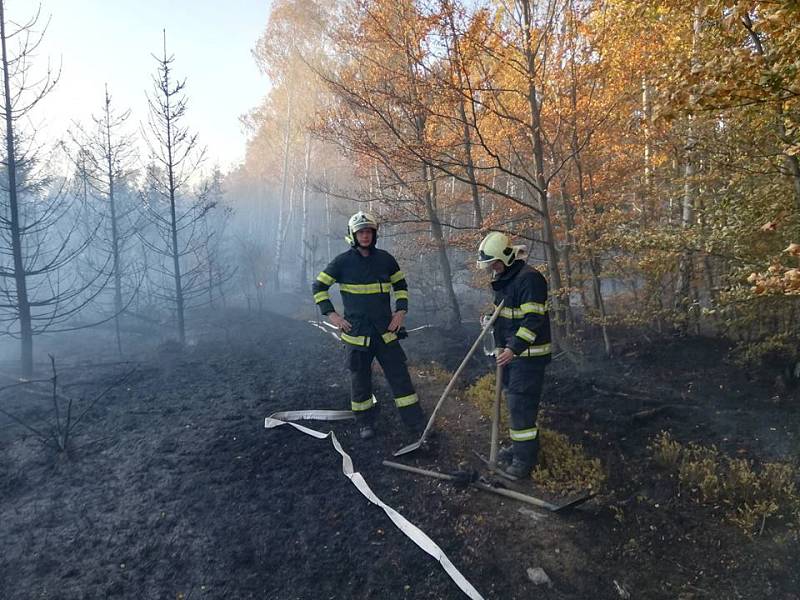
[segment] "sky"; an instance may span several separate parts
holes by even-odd
[[[246,137],[239,120],[240,116],[257,106],[268,90],[268,79],[259,72],[251,53],[267,22],[270,0],[41,0],[42,24],[51,19],[44,40],[34,59],[39,73],[48,63],[57,67],[61,63],[61,76],[56,88],[36,109],[32,121],[43,128],[44,142],[61,139],[74,120],[88,122],[91,115],[101,113],[106,83],[117,110],[131,109],[130,130],[136,134],[147,116],[145,91],[150,92],[157,64],[152,54],[162,55],[164,30],[166,30],[167,53],[174,55],[173,69],[176,77],[187,79],[185,91],[189,102],[185,124],[198,134],[201,145],[207,146],[206,170],[218,163],[225,172],[244,159]],[[7,18],[20,23],[36,13],[36,0],[6,0]]]

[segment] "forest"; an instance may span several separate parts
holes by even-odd
[[[486,230],[503,231],[529,245],[531,257],[546,268],[563,348],[578,349],[587,329],[602,331],[606,354],[614,354],[614,326],[639,328],[658,334],[675,331],[718,336],[735,341],[737,358],[754,369],[777,361],[789,371],[798,363],[800,160],[796,8],[790,3],[563,2],[494,4],[276,2],[252,54],[273,85],[261,104],[242,118],[250,134],[245,162],[230,172],[200,167],[203,136],[184,127],[191,91],[166,43],[155,54],[148,122],[138,128],[111,89],[98,101],[92,122],[78,126],[50,153],[25,121],[56,82],[56,73],[36,68],[34,49],[42,15],[4,34],[25,44],[7,44],[4,118],[6,134],[4,285],[6,334],[21,340],[22,373],[31,373],[33,340],[38,334],[113,320],[157,317],[174,323],[177,340],[185,342],[185,311],[228,299],[263,308],[265,293],[286,288],[301,290],[340,248],[347,216],[364,206],[380,216],[385,244],[406,259],[430,305],[425,309],[455,326],[462,320],[464,287],[478,287],[469,258]]]
[[[0,558],[0,596],[11,598],[517,598],[800,598],[800,327],[800,3],[788,0],[272,0],[251,57],[270,83],[260,103],[241,117],[245,159],[228,169],[208,162],[202,132],[187,125],[193,91],[165,30],[161,47],[153,48],[146,118],[136,123],[126,99],[107,86],[88,122],[74,121],[63,138],[52,142],[35,125],[54,89],[71,83],[38,49],[47,34],[47,10],[0,0],[3,138],[0,181],[0,535],[8,543]],[[378,246],[394,254],[409,283],[409,339],[403,342],[423,407],[429,415],[446,384],[456,384],[436,423],[437,441],[408,464],[443,473],[483,470],[475,455],[489,445],[495,367],[478,355],[455,373],[492,305],[487,272],[476,267],[479,243],[490,232],[501,232],[526,249],[527,262],[546,277],[554,351],[542,398],[542,457],[531,480],[511,488],[556,503],[590,489],[592,499],[565,517],[542,514],[472,489],[383,467],[404,439],[394,407],[382,408],[378,440],[365,445],[352,423],[308,423],[338,437],[378,496],[429,535],[469,581],[465,587],[368,503],[342,475],[336,452],[289,427],[264,429],[264,418],[283,411],[350,408],[344,351],[316,307],[311,287],[318,274],[347,247],[347,218],[361,209],[380,223]],[[378,374],[375,395],[390,396]]]

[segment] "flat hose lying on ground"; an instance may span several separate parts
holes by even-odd
[[[483,600],[482,596],[453,564],[438,545],[420,529],[391,507],[387,505],[377,497],[368,485],[361,474],[354,469],[351,457],[344,451],[334,432],[323,433],[290,421],[296,419],[341,420],[353,418],[352,411],[314,410],[290,411],[275,413],[265,419],[265,428],[269,429],[285,425],[290,425],[299,431],[318,439],[330,438],[335,449],[342,457],[342,471],[368,500],[382,509],[397,527],[419,547],[439,562],[445,571],[466,596],[473,600]]]

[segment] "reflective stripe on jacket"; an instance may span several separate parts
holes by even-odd
[[[494,327],[495,344],[499,347],[508,347],[518,356],[549,363],[551,356],[551,338],[550,323],[547,302],[547,283],[543,275],[519,259],[492,282],[495,306],[505,299],[505,304],[499,315]]]
[[[395,310],[408,310],[408,287],[404,275],[394,257],[384,250],[373,248],[368,256],[362,256],[358,249],[352,248],[333,259],[317,277],[312,286],[315,301],[324,315],[334,311],[329,291],[331,285],[338,284],[344,306],[344,318],[352,324],[352,330],[341,335],[342,340],[354,346],[368,347],[373,336],[380,336],[386,344],[398,339],[395,333],[386,331],[392,317],[391,299],[390,294],[394,294]]]

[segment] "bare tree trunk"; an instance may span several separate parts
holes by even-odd
[[[573,278],[571,256],[571,252],[575,245],[574,230],[574,220],[573,209],[567,195],[565,178],[559,177],[559,195],[561,200],[565,223],[565,247],[562,253],[564,261],[564,272],[567,286],[570,296],[573,286]],[[565,322],[565,335],[570,336],[574,330],[575,326],[574,317],[571,310]]]
[[[570,96],[572,113],[571,118],[571,152],[573,161],[575,165],[578,187],[578,192],[581,206],[585,212],[587,203],[584,182],[584,170],[581,155],[581,148],[578,137],[577,104],[577,78],[575,74],[575,60],[573,52],[570,64],[571,75]],[[604,345],[604,349],[607,356],[612,356],[613,350],[608,330],[606,309],[602,293],[602,287],[599,275],[598,260],[594,249],[596,245],[597,237],[595,229],[589,228],[589,242],[586,249],[592,278],[593,294],[600,317],[600,322]],[[592,215],[597,213],[594,201],[592,201]]]
[[[424,203],[430,225],[430,235],[436,246],[440,269],[450,306],[451,312],[448,325],[454,328],[461,328],[461,322],[460,307],[453,287],[451,266],[447,254],[446,245],[438,212],[436,182],[433,169],[423,162],[421,166],[423,180],[425,184]],[[423,116],[419,115],[413,118],[413,123],[416,140],[421,146],[425,146],[425,121]],[[406,39],[406,63],[409,79],[414,86],[414,93],[415,99],[419,99],[419,94],[416,88],[416,78],[412,64],[412,55]]]
[[[642,197],[642,223],[646,226],[651,218],[651,214],[655,214],[655,208],[652,204],[652,169],[651,126],[650,122],[652,111],[649,86],[647,81],[644,77],[642,80],[642,95],[644,147],[643,153],[644,167],[644,171]]]
[[[480,195],[475,174],[474,163],[472,153],[472,142],[469,127],[466,121],[466,113],[464,107],[464,101],[462,96],[459,96],[460,100],[460,108],[461,116],[464,121],[463,130],[463,137],[465,146],[466,170],[469,182],[473,206],[474,221],[473,225],[477,229],[481,228],[483,223],[483,219],[481,207]]]
[[[110,106],[111,100],[106,86],[105,94],[106,154],[106,164],[108,183],[108,193],[111,222],[111,238],[113,258],[114,282],[114,312],[115,330],[118,352],[121,357],[122,351],[120,327],[120,315],[123,309],[121,284],[119,239],[115,193],[115,178],[113,162],[111,127],[111,111]]]
[[[331,241],[332,237],[331,226],[331,214],[330,197],[326,189],[324,194],[325,202],[326,226],[327,236],[326,234],[327,252],[327,261],[329,262],[333,259],[332,254]]]
[[[178,239],[175,192],[174,183],[174,176],[172,167],[170,165],[169,170],[170,200],[170,211],[171,221],[170,225],[175,288],[176,292],[176,305],[178,324],[179,341],[181,345],[185,345],[185,326],[184,303],[183,290],[181,278],[180,256],[178,245]],[[169,137],[169,122],[168,125],[167,123]],[[171,149],[168,151],[171,157]]]
[[[169,187],[170,221],[171,251],[173,262],[173,274],[175,287],[177,319],[179,341],[181,345],[185,345],[185,322],[183,288],[181,278],[181,272],[176,209],[176,186],[174,176],[173,147],[171,113],[169,104],[171,99],[166,95],[165,100],[166,107],[165,120],[167,137],[166,142],[166,147],[168,158],[167,166]]]
[[[291,111],[292,107],[291,97],[287,97],[287,117],[284,141],[284,154],[281,191],[278,223],[277,227],[275,257],[275,287],[276,291],[280,291],[280,279],[281,265],[285,235],[283,230],[286,228],[285,217],[286,191],[287,193],[289,162],[290,140],[291,123],[292,117]]]
[[[541,107],[536,82],[536,64],[531,36],[532,20],[530,0],[521,0],[523,17],[523,30],[524,52],[528,74],[527,98],[530,112],[528,127],[533,150],[535,177],[535,195],[538,199],[539,209],[542,216],[543,240],[545,246],[551,290],[551,300],[554,312],[557,318],[553,328],[554,339],[564,346],[560,323],[566,322],[565,309],[562,305],[560,294],[563,288],[558,261],[558,255],[552,223],[550,216],[547,183],[544,170],[544,151],[542,135]]]
[[[425,195],[425,206],[431,226],[431,235],[436,247],[443,281],[451,311],[451,316],[447,323],[451,327],[460,327],[461,323],[460,307],[453,287],[452,272],[447,252],[441,224],[436,209],[436,189],[432,174],[427,166],[423,166],[423,177],[427,184]]]
[[[150,111],[149,124],[151,136],[150,145],[156,160],[166,175],[166,183],[154,169],[152,174],[154,189],[165,198],[169,205],[169,220],[159,216],[154,222],[159,229],[166,246],[157,252],[172,262],[171,280],[174,287],[178,339],[182,347],[186,342],[185,305],[187,290],[191,290],[195,274],[191,269],[185,281],[181,266],[181,256],[191,253],[195,255],[198,248],[192,248],[193,234],[190,225],[196,223],[196,218],[187,223],[183,221],[186,213],[178,217],[178,204],[179,194],[189,177],[202,159],[203,151],[195,156],[197,136],[189,133],[187,129],[181,126],[181,120],[185,115],[187,101],[181,94],[186,81],[174,81],[171,75],[171,63],[175,59],[167,54],[166,35],[164,31],[163,58],[158,58],[158,76],[154,78],[156,98],[147,97]],[[179,241],[180,236],[184,236],[182,249]]]
[[[472,150],[472,141],[469,123],[467,118],[466,105],[463,93],[464,87],[462,68],[461,53],[459,47],[459,38],[455,29],[455,23],[450,3],[445,1],[444,6],[447,11],[450,28],[452,48],[451,55],[451,63],[457,76],[458,88],[458,106],[462,127],[462,137],[464,144],[466,174],[469,182],[473,205],[474,227],[479,229],[482,225],[483,219],[479,191],[475,174],[474,162]]]
[[[695,173],[695,159],[694,154],[697,141],[694,122],[694,117],[691,113],[688,118],[688,128],[685,149],[684,188],[681,224],[682,228],[686,231],[692,227],[694,221],[695,195],[694,179]],[[682,315],[685,322],[688,318],[688,311],[691,300],[690,289],[692,277],[693,254],[688,245],[681,254],[679,264],[675,298],[675,307]],[[701,10],[699,4],[695,6],[693,28],[692,62],[696,61],[697,51],[701,27]],[[690,106],[694,105],[697,98],[693,95],[690,99]],[[680,327],[685,329],[685,323]]]
[[[311,148],[311,137],[307,132],[305,143],[305,156],[302,186],[301,209],[301,229],[300,233],[301,243],[301,267],[299,273],[299,286],[301,290],[307,285],[308,279],[308,266],[308,213],[307,196],[309,175]]]
[[[17,313],[20,321],[21,359],[22,376],[29,377],[33,374],[33,335],[31,311],[28,295],[25,267],[23,262],[17,191],[17,169],[13,119],[13,110],[10,86],[6,40],[4,0],[0,0],[0,40],[2,44],[3,78],[5,106],[7,167],[9,194],[10,228],[15,282],[17,295],[16,302]]]
[[[209,305],[212,309],[214,306],[214,298],[213,294],[214,282],[214,258],[212,250],[209,243],[211,238],[208,225],[208,219],[204,217],[202,220],[203,231],[203,235],[206,240],[204,247],[205,251],[206,267],[208,282],[208,289],[207,289]],[[220,289],[222,286],[220,282]]]
[[[590,233],[588,256],[588,262],[591,274],[593,295],[596,308],[599,313],[601,321],[601,328],[604,344],[605,353],[609,357],[613,355],[613,348],[608,330],[607,321],[607,314],[604,299],[602,295],[602,286],[596,257],[592,248],[596,241],[595,233]],[[578,176],[578,188],[580,201],[582,206],[586,206],[585,190],[583,182],[583,173],[582,162],[579,157],[576,145],[573,151],[574,160]],[[573,145],[578,141],[576,135],[573,139]]]

